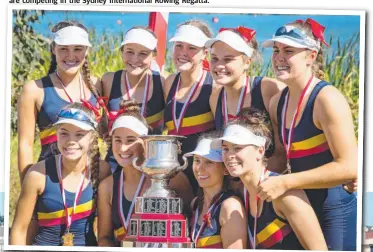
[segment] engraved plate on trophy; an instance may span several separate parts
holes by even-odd
[[[135,213],[143,213],[144,211],[143,206],[144,208],[144,198],[142,197],[138,197],[136,198],[135,207]]]
[[[143,198],[143,203],[144,201],[143,208],[143,213],[155,213],[156,209],[156,200],[153,198]]]
[[[140,235],[143,236],[152,236],[152,221],[141,221],[140,224]]]
[[[155,212],[158,213],[162,214],[166,214],[168,209],[167,208],[167,204],[168,200],[165,198],[157,198],[156,203],[156,207]]]
[[[171,236],[174,237],[182,237],[182,221],[171,221]]]
[[[136,220],[130,220],[130,222],[129,226],[130,226],[129,232],[129,236],[137,236],[138,234],[138,221]]]
[[[165,237],[166,235],[166,221],[156,220],[158,221],[152,221],[152,236],[157,237]]]
[[[180,198],[170,198],[169,201],[169,213],[172,214],[177,214],[181,213],[181,202]]]

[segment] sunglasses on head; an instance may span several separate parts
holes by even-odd
[[[87,114],[82,111],[76,109],[72,110],[70,109],[63,109],[59,112],[58,117],[58,119],[62,118],[67,119],[73,119],[79,121],[84,122],[88,124],[94,128],[96,128],[97,124],[97,123],[92,120]]]
[[[291,37],[296,39],[301,40],[309,39],[307,35],[302,31],[299,29],[295,27],[288,28],[290,27],[288,26],[283,26],[279,28],[274,35],[275,36],[286,36]]]

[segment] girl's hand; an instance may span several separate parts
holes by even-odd
[[[357,188],[358,184],[357,179],[355,180],[353,180],[343,185],[344,191],[345,189],[348,193],[352,193],[357,191]]]
[[[258,187],[258,195],[262,200],[266,200],[268,202],[272,201],[283,195],[288,189],[286,184],[284,180],[285,175],[280,175],[282,176],[278,176],[270,177],[262,181]]]

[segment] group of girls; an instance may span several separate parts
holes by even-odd
[[[324,27],[312,19],[295,21],[282,26],[262,46],[272,48],[272,65],[276,79],[247,75],[250,65],[260,58],[256,31],[245,27],[221,28],[215,38],[207,24],[199,20],[187,21],[179,26],[172,38],[172,60],[178,72],[165,77],[150,68],[157,52],[157,38],[151,30],[143,27],[133,27],[124,36],[120,51],[125,68],[116,72],[105,73],[100,80],[90,75],[87,57],[90,45],[87,29],[77,22],[61,22],[52,29],[55,35],[51,48],[52,62],[48,75],[39,80],[26,83],[19,98],[18,119],[18,159],[22,187],[11,232],[10,243],[20,245],[30,244],[56,246],[117,246],[125,239],[130,216],[133,212],[135,199],[151,185],[149,179],[133,167],[132,159],[144,160],[144,143],[140,136],[150,134],[165,134],[186,136],[181,145],[182,154],[190,161],[187,169],[172,179],[169,186],[182,197],[190,215],[190,237],[197,247],[210,248],[250,248],[344,250],[356,250],[356,213],[357,147],[350,109],[343,95],[335,88],[323,80],[323,61]],[[42,148],[38,164],[33,162],[33,144],[35,139],[35,124],[39,129]],[[105,161],[101,160],[98,145],[99,136],[109,144]]]

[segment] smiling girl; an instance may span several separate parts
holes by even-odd
[[[21,182],[29,167],[34,163],[33,159],[35,132],[35,125],[37,125],[40,131],[41,152],[39,157],[39,161],[43,160],[58,153],[56,142],[56,129],[50,126],[56,122],[57,115],[62,108],[68,104],[83,99],[88,101],[95,107],[99,91],[95,88],[100,86],[97,78],[91,77],[87,59],[88,49],[91,45],[89,41],[87,29],[83,25],[73,21],[63,21],[54,26],[52,30],[54,37],[51,47],[51,64],[48,75],[39,80],[33,80],[26,83],[23,87],[18,103],[18,166]]]
[[[59,113],[55,124],[57,137],[57,146],[60,154],[39,162],[31,167],[24,178],[12,228],[10,236],[10,245],[26,245],[26,232],[35,208],[37,215],[38,232],[32,243],[33,245],[54,246],[93,246],[97,244],[93,229],[93,222],[95,214],[97,192],[99,181],[110,174],[109,165],[101,160],[97,142],[98,134],[96,130],[97,126],[96,118],[93,112],[79,103],[74,103],[63,108]]]
[[[150,134],[161,134],[163,127],[163,113],[164,107],[163,84],[163,79],[158,72],[151,70],[151,65],[156,56],[157,40],[156,36],[150,29],[143,27],[132,27],[125,35],[120,49],[123,62],[125,68],[116,72],[109,72],[103,75],[102,79],[103,91],[103,95],[109,97],[108,108],[111,114],[109,118],[112,124],[113,119],[120,109],[120,102],[123,100],[129,100],[134,99],[141,105],[141,115],[145,117],[148,125],[152,128]],[[113,170],[118,167],[110,147],[106,160],[110,163]]]
[[[210,60],[210,71],[216,85],[210,98],[210,106],[214,115],[216,129],[222,129],[232,119],[236,118],[239,114],[242,108],[251,107],[265,111],[269,111],[269,100],[285,86],[280,82],[266,77],[256,77],[247,75],[247,71],[252,63],[259,60],[258,44],[255,37],[256,31],[242,26],[236,28],[222,28],[216,37],[207,41],[206,47],[210,48],[211,59]]]
[[[222,137],[213,141],[211,145],[214,148],[221,148],[224,163],[230,175],[239,178],[243,183],[244,188],[242,188],[248,221],[248,229],[250,245],[251,248],[269,249],[298,250],[302,249],[317,250],[327,250],[326,244],[318,221],[305,193],[303,190],[291,190],[286,193],[272,202],[268,202],[259,199],[257,192],[260,185],[266,180],[278,175],[267,170],[267,159],[264,154],[272,139],[271,126],[263,112],[252,108],[247,108],[242,111],[241,117],[229,123],[225,129]]]
[[[166,99],[165,116],[165,125],[169,135],[179,135],[186,136],[186,139],[182,140],[182,154],[194,150],[197,143],[198,136],[202,133],[214,129],[213,116],[208,102],[212,89],[212,78],[206,65],[207,50],[204,46],[206,42],[212,35],[209,26],[204,22],[197,20],[192,20],[181,24],[177,29],[174,35],[170,40],[173,44],[173,51],[172,58],[178,73],[172,74],[165,80],[165,95]],[[192,196],[198,186],[192,171],[192,159],[189,157],[189,165],[184,171],[186,182],[190,184],[189,188]]]
[[[216,248],[243,249],[247,248],[247,240],[246,217],[244,213],[244,207],[240,199],[229,188],[229,176],[222,160],[221,149],[211,149],[211,141],[218,136],[218,133],[214,132],[209,134],[203,134],[199,140],[196,149],[192,152],[184,154],[187,156],[193,156],[193,173],[199,185],[199,192],[197,197],[193,200],[191,204],[193,215],[191,223],[191,237],[197,248]]]
[[[292,189],[305,189],[310,202],[318,217],[330,250],[356,250],[356,235],[357,201],[356,196],[344,190],[342,185],[357,178],[358,151],[351,112],[347,101],[339,91],[324,80],[323,63],[323,51],[322,44],[327,45],[323,35],[325,27],[310,18],[305,21],[300,20],[284,25],[277,30],[272,39],[266,41],[263,46],[273,48],[272,61],[274,72],[277,78],[286,84],[287,88],[275,96],[271,102],[270,109],[271,119],[278,139],[283,147],[277,150],[283,154],[275,157],[284,157],[276,162],[288,164],[285,169],[289,174],[268,179],[260,187],[260,197],[264,200],[273,200]]]

